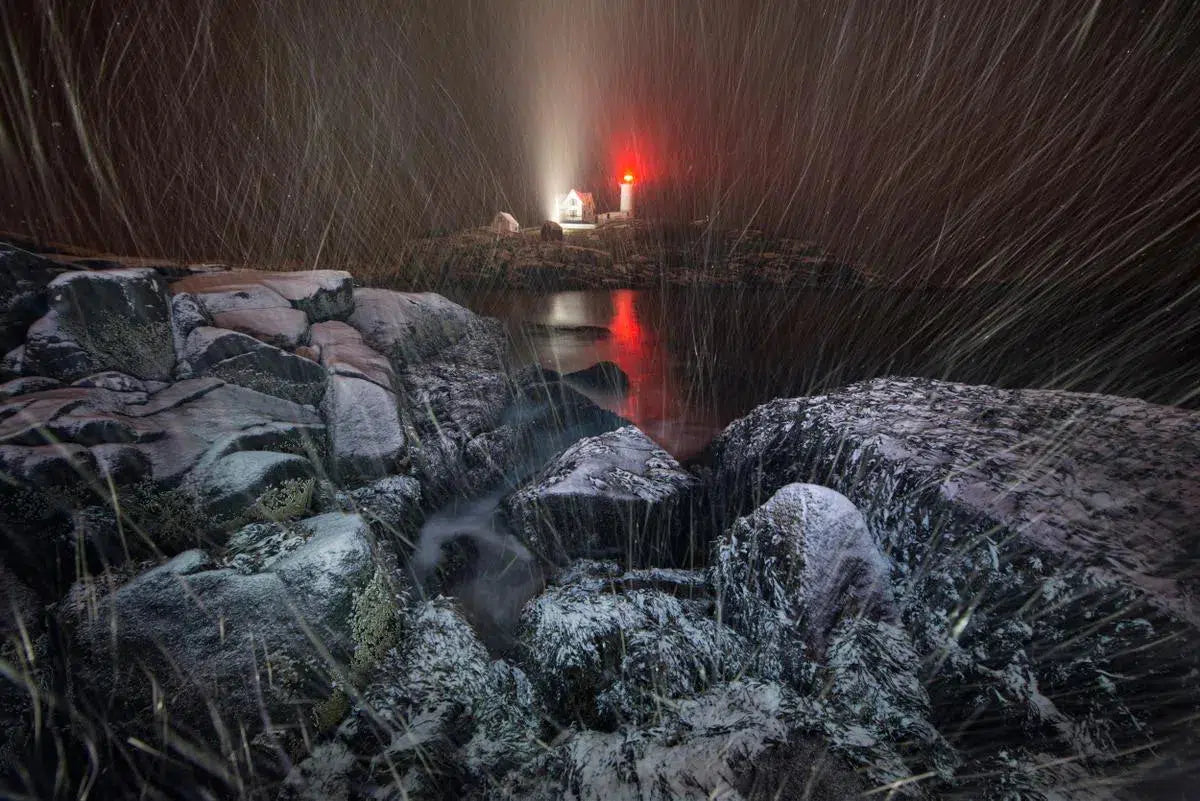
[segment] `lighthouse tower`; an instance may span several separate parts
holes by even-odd
[[[626,172],[623,177],[623,180],[620,186],[620,203],[619,210],[623,216],[632,217],[634,209],[633,200],[633,183],[634,177],[631,172]]]

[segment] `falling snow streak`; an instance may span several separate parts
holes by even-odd
[[[916,3],[670,2],[376,2],[85,4],[56,0],[18,0],[0,9],[5,69],[0,70],[0,225],[46,237],[147,253],[311,263],[321,258],[389,263],[409,235],[481,223],[500,206],[533,223],[546,215],[551,194],[576,183],[612,195],[621,170],[637,169],[642,207],[662,214],[802,233],[893,278],[967,281],[1000,276],[1052,276],[1081,281],[1166,280],[1194,261],[1200,210],[1199,8],[1189,3]]]

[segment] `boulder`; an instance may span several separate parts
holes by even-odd
[[[258,312],[292,308],[287,300],[278,293],[267,287],[257,283],[226,283],[227,278],[220,276],[225,279],[220,285],[228,288],[210,291],[197,292],[193,295],[210,317],[220,314],[235,312]],[[172,287],[177,290],[180,285],[190,286],[189,280],[185,279]]]
[[[193,375],[202,373],[224,360],[239,355],[255,352],[263,348],[264,343],[247,334],[209,326],[200,326],[195,328],[188,334],[181,357]]]
[[[207,455],[215,459],[234,450],[284,449],[302,452],[314,451],[325,436],[320,417],[313,411],[290,402],[210,378],[183,380],[151,396],[136,392],[118,392],[102,387],[58,387],[13,397],[0,404],[0,440],[19,451],[17,446],[50,448],[75,445],[132,444],[150,459],[155,481],[175,485]]]
[[[263,451],[238,451],[219,458],[209,465],[199,483],[198,494],[204,514],[216,524],[253,519],[277,520],[299,517],[307,508],[314,482],[315,473],[310,460],[297,455]]]
[[[758,644],[788,648],[788,642],[803,643],[815,654],[821,653],[832,629],[844,617],[869,617],[895,621],[897,617],[891,596],[889,566],[872,539],[859,510],[838,492],[817,485],[791,484],[784,487],[750,515],[738,519],[716,543],[712,560],[713,582],[719,589],[725,620]],[[784,661],[793,662],[798,658],[790,655]]]
[[[186,343],[184,359],[192,375],[208,375],[271,395],[307,405],[316,405],[324,394],[326,374],[319,364],[267,344],[247,334],[211,327],[199,327],[192,331]]]
[[[313,324],[310,333],[310,342],[318,351],[317,359],[330,373],[368,380],[394,392],[398,387],[395,374],[387,358],[365,344],[362,334],[348,324],[336,320]]]
[[[48,311],[46,286],[57,277],[67,271],[63,266],[37,255],[4,243],[0,243],[0,351],[8,351],[24,343],[29,326]]]
[[[325,391],[326,374],[319,364],[266,344],[260,349],[228,358],[205,370],[204,374],[269,395],[289,400],[303,405],[314,406],[320,403]]]
[[[56,388],[62,386],[61,382],[56,379],[40,376],[25,376],[19,378],[15,378],[0,385],[0,400],[5,400],[17,396]]]
[[[869,669],[907,647],[906,670],[881,681],[899,688],[912,685],[902,674],[919,666],[930,713],[917,716],[946,733],[951,746],[964,754],[994,750],[998,742],[1021,744],[1003,773],[1022,784],[1042,753],[1066,755],[1095,782],[1103,782],[1104,761],[1157,741],[1165,753],[1184,754],[1188,739],[1175,710],[1200,698],[1195,599],[1196,553],[1188,522],[1200,507],[1200,417],[1196,412],[1121,398],[1050,390],[1009,390],[928,380],[891,378],[862,382],[819,397],[772,401],[725,429],[709,450],[716,517],[727,522],[754,509],[781,488],[798,481],[819,481],[844,494],[861,511],[873,538],[889,556],[899,626],[867,618],[842,621],[825,651],[833,655],[841,628],[854,632],[857,643],[878,643],[858,663]],[[928,763],[944,776],[948,762],[926,735]],[[966,768],[961,792],[969,797],[982,791]],[[906,758],[894,771],[922,769]]]
[[[97,482],[98,472],[95,457],[86,447],[70,443],[29,446],[0,445],[0,472],[8,481],[31,487],[46,488],[54,487],[61,488]]]
[[[542,225],[540,229],[540,239],[544,242],[563,241],[563,230],[561,225],[551,220],[546,220]]]
[[[367,521],[355,514],[332,512],[309,518],[294,525],[303,539],[301,545],[288,551],[271,562],[269,569],[280,576],[296,599],[307,620],[318,624],[325,630],[333,632],[344,631],[353,611],[352,604],[355,591],[365,586],[375,568],[371,544],[372,539]]]
[[[145,381],[117,371],[106,371],[85,377],[73,382],[72,386],[108,389],[114,392],[131,393],[147,393],[147,385]]]
[[[406,293],[370,288],[354,290],[354,311],[347,321],[361,333],[367,345],[390,359],[396,369],[403,369],[406,365],[427,361],[478,331],[481,319],[467,309],[435,293]],[[503,353],[501,339],[487,344],[501,349],[492,351],[493,367],[499,363]]]
[[[0,377],[7,379],[19,377],[27,375],[27,368],[26,349],[24,343],[8,351],[0,361]]]
[[[0,526],[6,534],[0,541],[0,556],[29,583],[57,592],[76,575],[80,560],[114,565],[127,559],[128,549],[120,546],[121,534],[114,519],[93,537],[91,522],[80,519],[78,513],[93,504],[111,512],[113,490],[110,479],[122,496],[121,509],[153,536],[141,537],[127,519],[124,532],[130,546],[172,553],[201,539],[210,525],[227,522],[196,518],[190,497],[174,499],[180,484],[195,488],[216,462],[235,451],[278,450],[321,457],[326,441],[325,428],[315,410],[213,379],[193,379],[177,383],[151,396],[96,387],[60,387],[7,399],[0,407],[0,463],[6,481],[0,488]],[[268,505],[284,501],[282,490],[267,494]],[[144,497],[145,503],[135,503],[123,495],[128,489]]]
[[[127,444],[101,443],[90,448],[95,460],[100,477],[117,486],[132,484],[150,476],[153,468],[149,456],[136,446]]]
[[[211,378],[202,378],[179,382],[151,397],[145,405],[126,408],[122,414],[144,434],[139,446],[152,460],[154,480],[167,484],[177,484],[191,471],[203,468],[202,460],[210,460],[238,450],[285,450],[306,453],[317,448],[324,439],[324,425],[315,411],[292,402]]]
[[[705,801],[716,798],[755,801],[801,798],[813,801],[840,801],[861,797],[870,787],[845,760],[832,753],[819,734],[806,731],[796,699],[785,686],[748,679],[719,684],[700,695],[662,706],[656,726],[628,727],[612,732],[588,730],[572,732],[563,744],[551,747],[507,777],[491,798],[530,801],[663,801]]]
[[[322,411],[328,427],[332,468],[342,482],[365,481],[399,471],[405,463],[406,441],[400,418],[397,399],[393,393],[370,381],[343,375],[331,375],[328,380]]]
[[[334,551],[349,549],[349,553],[358,553],[358,543],[368,543],[370,538],[362,538],[361,528],[369,523],[359,515],[346,513],[326,513],[298,521],[249,523],[230,535],[223,548],[225,557],[221,565],[233,568],[243,574],[257,573],[283,565],[291,565],[287,569],[295,572],[304,562],[320,555],[322,551],[314,547],[308,549],[308,555],[298,562],[286,562],[287,558],[318,536],[328,538]]]
[[[463,448],[470,439],[501,424],[512,397],[511,385],[504,373],[497,369],[438,361],[411,367],[400,376],[405,392],[401,395],[405,420],[421,443],[426,456],[439,449],[444,450],[444,456],[457,463]]]
[[[349,317],[355,306],[355,292],[353,277],[345,271],[331,270],[314,270],[310,271],[270,273],[263,279],[265,284],[283,296],[296,308],[304,312],[312,322],[331,320],[343,320]]]
[[[38,690],[48,684],[50,669],[44,607],[36,593],[9,570],[4,564],[0,564],[0,653],[5,661],[9,678],[0,685],[0,758],[6,787],[10,792],[21,784],[11,779],[15,766],[28,764],[32,752],[30,740],[36,741],[38,716],[33,707],[40,702]]]
[[[26,359],[50,376],[68,380],[109,369],[116,370],[144,379],[169,380],[175,363],[171,332],[171,317],[164,283],[152,269],[117,269],[92,272],[71,272],[54,279],[47,287],[49,306],[47,313],[31,326],[26,344]]]
[[[244,333],[273,346],[289,350],[294,349],[305,341],[309,325],[307,316],[301,311],[289,306],[282,308],[272,308],[257,310],[233,310],[216,313],[212,318],[214,326]]]
[[[461,451],[472,437],[496,427],[511,399],[513,389],[503,369],[507,346],[502,326],[497,321],[483,318],[433,293],[403,293],[362,288],[355,293],[355,311],[348,321],[362,336],[364,345],[358,345],[351,334],[338,327],[326,328],[318,339],[333,350],[322,347],[322,358],[338,374],[348,378],[360,376],[383,387],[388,380],[395,386],[405,433],[415,444],[410,453],[414,475],[420,480],[429,499],[446,495],[462,471]],[[394,373],[389,377],[378,357],[385,356]]]
[[[932,545],[944,550],[987,531],[990,538],[1008,540],[1010,549],[1031,549],[1047,560],[1078,562],[1134,585],[1199,624],[1200,565],[1192,537],[1180,536],[1200,514],[1200,412],[1118,397],[1051,390],[1008,390],[930,380],[889,378],[862,382],[823,396],[771,401],[729,426],[710,447],[714,486],[726,519],[747,513],[787,483],[816,480],[843,493],[862,510],[872,530],[903,569],[917,564]]]
[[[560,578],[560,583],[528,602],[521,616],[520,652],[526,654],[525,667],[551,713],[561,722],[582,721],[586,726],[610,729],[620,724],[640,724],[657,717],[673,699],[692,697],[712,684],[737,675],[746,660],[746,644],[735,632],[704,616],[699,607],[654,588],[627,588],[612,579],[622,574],[616,565],[582,563]]]
[[[382,541],[390,540],[409,549],[415,541],[423,518],[421,507],[421,486],[417,480],[408,476],[389,476],[353,490],[337,492],[334,503],[337,508],[358,514],[369,523],[375,536]]]
[[[172,295],[170,304],[172,338],[177,360],[177,370],[186,369],[185,358],[187,340],[192,331],[199,327],[211,325],[211,318],[193,295],[186,293]],[[183,377],[191,377],[189,372]]]
[[[563,380],[574,386],[584,390],[621,394],[627,393],[629,386],[629,379],[625,372],[616,364],[610,361],[603,361],[584,369],[565,374]]]
[[[236,270],[221,273],[194,275],[177,282],[171,287],[174,292],[196,293],[213,313],[237,309],[270,308],[289,305],[305,314],[312,323],[333,319],[347,319],[354,307],[353,277],[345,271],[321,270],[290,272],[278,272],[247,270]]]
[[[960,756],[934,724],[935,714],[921,678],[922,662],[905,630],[887,622],[862,618],[846,618],[832,631],[822,665],[811,666],[807,683],[800,686],[803,691],[802,706],[811,726],[821,731],[833,749],[861,767],[876,786],[897,784],[899,796],[921,796],[922,789],[903,787],[904,780],[915,775],[928,776],[931,785],[951,777],[960,764]],[[947,732],[961,722],[961,708],[945,721]]]
[[[665,730],[676,733],[661,745],[687,743],[696,732],[675,717],[683,710],[693,710],[714,727],[731,726],[738,732],[745,719],[726,704],[730,697],[769,699],[771,736],[759,744],[806,742],[809,750],[865,774],[876,787],[895,782],[898,796],[920,795],[920,787],[904,787],[904,779],[916,775],[948,778],[959,759],[932,723],[930,700],[918,677],[920,661],[903,629],[881,621],[848,618],[833,631],[825,663],[809,662],[782,687],[757,652],[764,643],[745,639],[708,616],[709,607],[699,599],[675,596],[647,587],[657,581],[694,591],[698,583],[648,570],[622,574],[615,565],[576,563],[550,591],[528,603],[523,620],[522,648],[531,680],[552,716],[597,730],[575,735],[594,746],[603,741],[632,750],[642,783],[657,777],[653,787],[676,786],[711,792],[717,779],[704,771],[716,769],[730,787],[754,785],[765,799],[798,776],[776,776],[774,785],[764,781],[783,767],[773,758],[753,771],[755,782],[729,768],[747,769],[751,753],[725,764],[712,758],[726,749],[706,752],[672,751],[651,757],[640,749]],[[595,764],[591,759],[608,750],[575,752],[569,745],[557,752],[559,758],[587,760],[567,773],[591,772],[590,781],[571,785],[588,797],[638,797],[639,782],[608,784],[599,771],[620,771],[606,758]],[[516,774],[564,781],[554,758],[534,761]],[[786,749],[777,755],[784,761],[797,755]],[[602,736],[616,727],[621,736]]]
[[[662,565],[694,558],[696,543],[690,542],[689,520],[692,495],[697,485],[696,479],[638,429],[627,427],[576,442],[551,461],[537,478],[504,500],[505,511],[512,528],[543,558],[559,564],[576,557],[615,557],[632,564]]]
[[[121,732],[129,732],[156,747],[167,747],[163,739],[190,738],[236,762],[244,741],[223,736],[223,732],[243,732],[247,743],[259,732],[309,726],[312,704],[332,691],[331,684],[338,671],[328,660],[348,658],[353,648],[351,616],[353,598],[371,578],[373,565],[365,524],[350,514],[312,521],[311,538],[265,570],[248,574],[219,568],[201,551],[188,551],[110,591],[83,588],[94,614],[73,601],[63,605],[64,622],[74,638],[73,672],[90,714]]]
[[[56,444],[71,437],[70,432],[81,427],[90,434],[95,431],[93,424],[116,420],[111,414],[127,405],[131,406],[146,403],[147,397],[142,393],[118,393],[99,388],[53,387],[48,389],[12,397],[0,403],[0,442],[27,445]],[[129,441],[129,436],[122,436],[114,441]]]
[[[322,744],[287,777],[280,797],[286,801],[347,797],[387,797],[397,791],[410,798],[480,798],[508,772],[540,751],[537,707],[528,681],[521,670],[502,660],[493,661],[466,621],[449,600],[441,598],[419,604],[405,623],[403,640],[384,656],[377,673],[331,741]]]

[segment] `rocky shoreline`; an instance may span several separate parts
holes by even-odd
[[[71,268],[24,251],[0,248],[0,331],[8,347],[0,393],[0,630],[0,787],[22,797],[74,796],[86,787],[98,797],[341,799],[838,799],[860,797],[1030,799],[1174,798],[1195,779],[1196,715],[1200,708],[1200,539],[1200,413],[1109,396],[893,378],[861,382],[823,396],[770,401],[729,426],[694,464],[681,465],[633,425],[598,407],[550,370],[509,363],[501,326],[439,296],[357,287],[350,273]]]
[[[536,228],[504,234],[483,227],[415,241],[403,256],[403,267],[379,278],[404,289],[451,284],[465,287],[557,290],[683,287],[739,287],[844,288],[868,285],[875,280],[867,270],[840,262],[814,244],[800,239],[772,237],[758,230],[723,230],[704,225],[636,219],[604,224],[596,229],[568,231],[563,241],[543,242]]]

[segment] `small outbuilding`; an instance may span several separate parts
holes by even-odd
[[[520,226],[516,218],[510,212],[498,211],[494,217],[491,224],[491,228],[498,233],[519,233]]]

